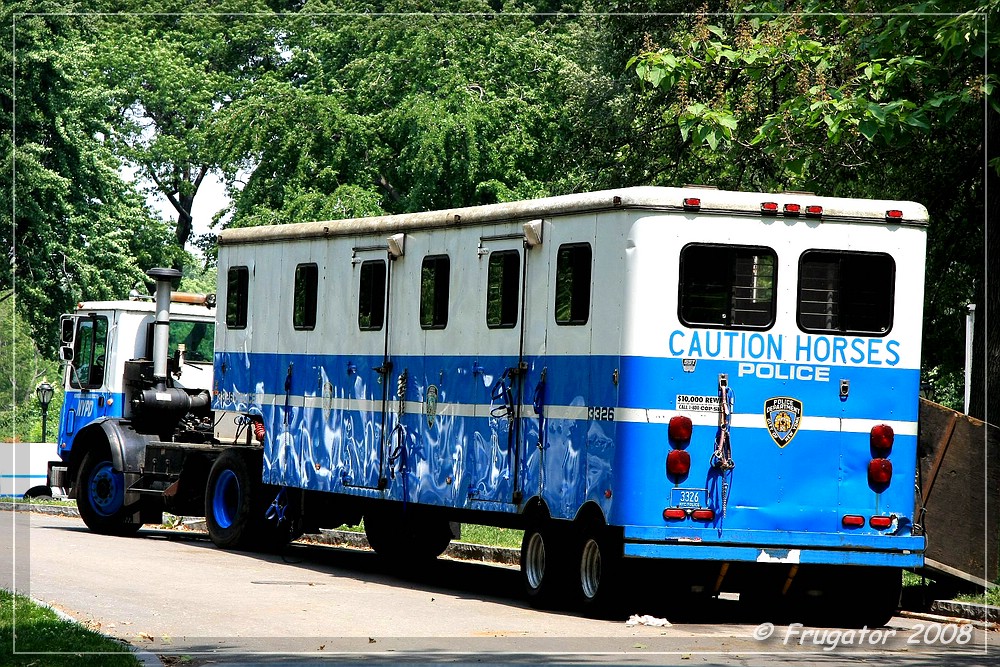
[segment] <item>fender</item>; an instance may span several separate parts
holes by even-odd
[[[86,446],[77,446],[91,440],[104,440],[108,446],[113,467],[117,470],[128,473],[140,473],[144,458],[146,446],[155,439],[155,436],[139,434],[131,426],[129,422],[121,419],[104,417],[96,420],[80,431],[74,440],[74,470],[85,453]]]

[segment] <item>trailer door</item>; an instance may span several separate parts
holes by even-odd
[[[515,502],[521,481],[519,463],[524,438],[522,417],[526,396],[523,350],[524,315],[523,311],[524,251],[522,234],[518,231],[509,234],[487,235],[481,237],[479,242],[475,292],[480,295],[479,320],[475,327],[480,343],[476,349],[483,351],[474,359],[472,371],[473,394],[477,409],[476,429],[468,467],[472,472],[472,500],[505,503]]]

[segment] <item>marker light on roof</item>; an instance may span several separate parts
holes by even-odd
[[[691,211],[696,211],[700,209],[701,203],[700,198],[684,198],[683,203],[683,209]]]
[[[764,214],[777,214],[778,210],[778,204],[775,202],[763,202],[761,205],[761,212]]]
[[[903,220],[903,212],[900,210],[893,209],[895,210],[890,210],[886,211],[886,221],[893,220]]]
[[[785,215],[797,216],[801,211],[801,206],[798,204],[792,203],[788,203],[783,206],[783,211]]]
[[[812,217],[821,217],[823,213],[823,207],[815,205],[806,206],[805,212],[807,216]]]

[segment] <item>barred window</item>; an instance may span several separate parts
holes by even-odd
[[[775,319],[775,288],[777,276],[776,253],[768,247],[703,244],[689,244],[682,249],[680,255],[679,318],[685,325],[707,327],[761,329],[772,327]]]
[[[884,335],[890,331],[893,320],[895,265],[893,258],[889,254],[818,250],[809,250],[801,256],[799,264],[797,319],[800,329],[807,332],[828,333],[852,333]]]

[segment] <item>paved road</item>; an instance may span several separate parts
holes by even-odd
[[[0,512],[0,534],[12,537],[3,541],[1,586],[25,591],[107,634],[120,637],[173,661],[189,664],[242,664],[250,657],[259,664],[290,656],[305,664],[327,657],[371,662],[513,662],[766,665],[808,662],[843,664],[872,660],[913,665],[996,664],[1000,634],[964,633],[958,628],[919,631],[914,620],[899,618],[877,633],[806,635],[808,629],[775,628],[767,642],[753,638],[760,620],[734,600],[716,600],[701,608],[666,610],[654,600],[636,604],[635,614],[670,614],[671,627],[626,626],[625,619],[610,621],[589,620],[568,612],[535,611],[521,599],[516,568],[442,559],[421,571],[392,569],[368,551],[294,544],[282,556],[220,551],[201,536],[172,531],[143,530],[137,538],[114,538],[91,534],[78,519],[24,513]]]

